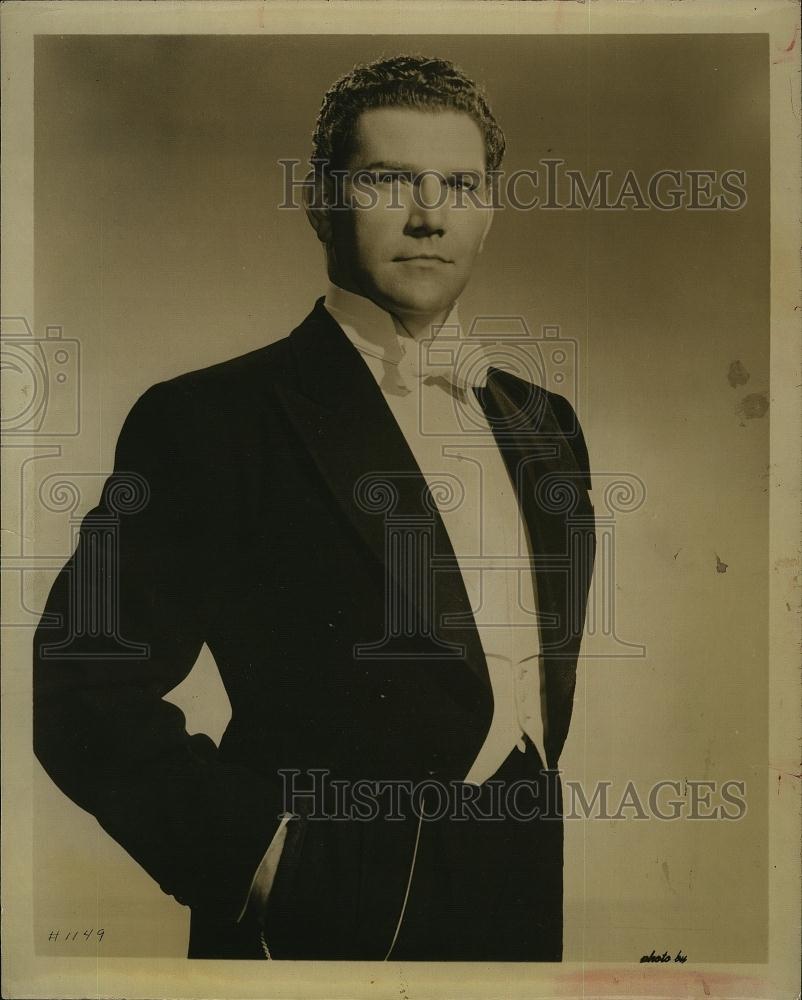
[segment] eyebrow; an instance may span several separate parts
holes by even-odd
[[[374,161],[365,166],[361,166],[354,172],[365,171],[385,170],[404,173],[415,174],[426,172],[441,173],[433,168],[418,168],[413,165],[395,161]],[[447,171],[441,172],[448,176],[467,174],[484,176],[485,171],[472,168],[467,168],[453,169]]]
[[[380,169],[401,171],[408,172],[414,172],[415,168],[411,165],[392,161],[374,161],[366,166],[358,168],[362,170],[375,170]]]

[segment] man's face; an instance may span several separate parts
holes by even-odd
[[[490,222],[492,209],[477,206],[488,202],[482,187],[473,194],[465,188],[474,188],[485,179],[485,148],[482,133],[470,115],[457,111],[379,108],[363,112],[358,121],[353,150],[347,168],[351,179],[344,191],[358,201],[357,207],[331,212],[333,251],[332,280],[367,297],[399,317],[433,318],[446,313],[465,287]]]

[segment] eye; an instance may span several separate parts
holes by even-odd
[[[474,173],[453,174],[449,179],[449,185],[452,189],[459,190],[469,190],[474,191],[478,189],[479,185],[479,177]]]
[[[369,182],[375,185],[395,185],[404,182],[409,182],[412,176],[407,172],[391,170],[370,171],[366,176]]]

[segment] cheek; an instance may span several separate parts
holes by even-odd
[[[392,233],[391,228],[383,218],[375,211],[366,210],[357,214],[353,221],[353,236],[356,255],[360,263],[365,267],[374,267],[382,263],[389,254],[389,249],[392,243]]]
[[[487,218],[482,214],[467,212],[455,224],[454,231],[459,240],[462,256],[469,260],[473,259],[478,252],[486,228]]]

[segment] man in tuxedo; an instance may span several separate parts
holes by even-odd
[[[568,729],[594,546],[587,449],[568,401],[508,369],[504,344],[468,338],[455,307],[492,223],[488,184],[504,153],[504,137],[478,87],[446,60],[401,56],[354,68],[326,93],[314,135],[314,177],[306,189],[307,213],[326,254],[329,289],[291,335],[247,355],[155,385],[136,402],[120,433],[112,477],[83,523],[77,549],[53,586],[35,641],[35,749],[57,786],[100,823],[163,888],[192,910],[189,957],[234,958],[560,961],[562,952],[562,825],[558,760]],[[205,734],[187,735],[183,713],[163,698],[190,672],[204,642],[213,654],[231,703],[232,718],[218,748]]]

